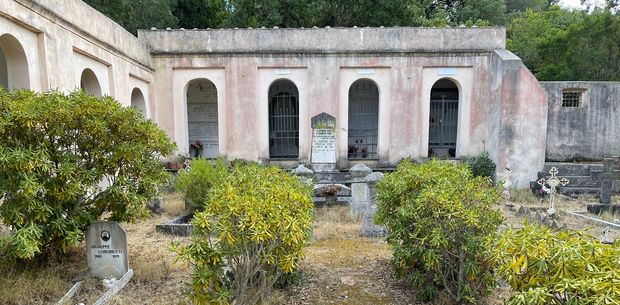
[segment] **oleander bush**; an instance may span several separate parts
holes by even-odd
[[[386,226],[389,232],[387,239],[393,251],[393,265],[398,274],[416,287],[420,299],[427,300],[434,299],[441,290],[458,303],[475,303],[477,299],[495,285],[495,281],[487,240],[497,229],[503,218],[501,213],[493,207],[500,201],[499,193],[487,178],[473,176],[467,165],[450,163],[433,159],[423,164],[401,163],[393,173],[389,173],[377,186],[378,200],[377,222]]]
[[[12,228],[10,234],[0,239],[0,257],[6,259],[61,258],[71,246],[77,245],[83,238],[83,232],[92,221],[97,221],[104,213],[107,219],[122,222],[132,221],[148,215],[146,204],[157,196],[159,187],[166,183],[169,177],[160,162],[159,157],[171,154],[175,147],[169,140],[165,133],[149,120],[143,120],[142,115],[135,109],[124,107],[110,97],[97,97],[78,91],[67,94],[56,91],[37,93],[27,90],[9,91],[0,88],[0,174],[0,199],[4,200],[0,207],[0,222]]]
[[[497,273],[512,289],[516,293],[508,300],[507,305],[583,305],[620,304],[620,245],[617,241],[614,245],[603,244],[584,232],[564,230],[555,231],[545,226],[526,224],[522,229],[508,228],[493,244],[493,258],[497,265]]]
[[[202,158],[197,158],[190,161],[190,171],[180,170],[179,174],[175,180],[174,185],[175,190],[180,191],[183,195],[185,202],[194,210],[203,210],[209,192],[213,185],[221,181],[228,172],[227,163],[222,159],[217,159],[214,165],[212,161]]]
[[[313,214],[312,189],[297,177],[291,175],[276,167],[263,167],[254,163],[234,162],[230,174],[226,175],[221,183],[214,184],[206,198],[204,210],[195,214],[193,222],[194,236],[191,243],[187,245],[173,244],[173,250],[177,252],[179,260],[193,267],[192,281],[189,290],[189,297],[194,304],[259,304],[266,300],[278,278],[296,271],[298,264],[303,257],[302,249],[310,239]]]

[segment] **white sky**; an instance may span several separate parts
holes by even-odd
[[[559,4],[564,7],[573,8],[579,8],[581,5],[581,0],[560,0]],[[599,6],[604,6],[605,2],[604,0],[586,0],[587,3],[596,3],[598,7]]]

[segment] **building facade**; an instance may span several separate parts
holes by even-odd
[[[124,105],[136,107],[161,127],[178,146],[178,154],[247,159],[290,166],[310,162],[312,140],[311,117],[324,112],[336,117],[336,156],[339,169],[344,169],[361,162],[374,166],[393,165],[403,158],[423,159],[434,155],[457,158],[476,155],[486,150],[498,166],[498,179],[510,179],[516,186],[527,186],[544,164],[546,143],[544,136],[537,136],[547,125],[547,96],[538,82],[517,57],[505,49],[505,30],[501,28],[348,28],[177,30],[140,30],[137,38],[79,0],[12,0],[0,2],[0,85],[12,88],[27,88],[37,91],[56,89],[65,91],[82,88],[92,94],[113,96]]]

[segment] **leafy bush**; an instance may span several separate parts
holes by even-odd
[[[300,179],[274,167],[262,167],[256,164],[246,164],[235,162],[231,173],[224,178],[222,182],[214,185],[207,197],[204,211],[196,213],[193,220],[194,237],[191,243],[185,246],[174,244],[173,248],[178,254],[180,260],[194,267],[190,292],[190,298],[194,304],[257,304],[264,300],[281,274],[294,272],[303,256],[302,249],[310,238],[312,221],[313,206],[310,187],[302,183]]]
[[[526,224],[522,229],[508,229],[494,244],[494,260],[498,263],[497,273],[516,292],[506,304],[513,305],[558,305],[619,304],[620,298],[620,244],[608,245],[600,243],[585,233],[565,230],[555,231],[543,226]]]
[[[477,297],[494,285],[491,263],[487,254],[486,238],[495,231],[503,219],[500,212],[494,209],[493,205],[499,202],[499,195],[487,178],[473,177],[468,167],[463,164],[453,164],[433,159],[426,163],[418,165],[404,162],[398,166],[395,172],[389,174],[377,185],[378,199],[377,223],[386,225],[389,232],[388,241],[393,250],[393,264],[398,274],[405,278],[418,288],[418,297],[425,300],[431,300],[442,288],[454,301],[474,303]]]
[[[494,162],[490,158],[488,152],[485,151],[477,156],[469,158],[466,161],[473,175],[477,177],[487,177],[494,181],[496,166]]]
[[[7,91],[0,88],[0,172],[4,174],[0,182],[0,197],[5,197],[0,209],[0,216],[3,224],[12,226],[12,234],[0,239],[0,252],[4,252],[5,258],[31,259],[35,257],[62,256],[70,246],[78,244],[83,237],[83,232],[91,222],[97,220],[105,213],[109,213],[108,219],[118,221],[131,221],[148,214],[145,205],[157,195],[159,186],[166,182],[168,177],[159,160],[159,156],[172,153],[174,146],[163,132],[151,121],[144,121],[138,111],[124,107],[109,97],[101,98],[87,95],[83,92],[74,92],[67,95],[59,92],[39,93],[28,91]]]
[[[176,179],[174,185],[175,189],[179,191],[183,194],[185,202],[191,206],[194,210],[202,210],[206,201],[208,192],[217,181],[222,179],[228,173],[227,165],[223,159],[218,159],[215,164],[215,166],[208,160],[201,158],[190,160],[190,171],[181,170],[179,175]]]

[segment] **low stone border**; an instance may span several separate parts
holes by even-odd
[[[70,301],[71,299],[79,290],[84,281],[83,280],[75,283],[69,291],[62,297],[60,301],[58,301],[57,305],[61,305],[72,304]]]
[[[99,298],[94,304],[95,305],[103,305],[110,301],[111,297],[115,295],[122,289],[126,286],[131,279],[133,277],[134,273],[132,269],[129,269],[127,273],[120,279]]]
[[[191,236],[193,233],[193,227],[191,223],[191,219],[193,218],[193,214],[185,214],[172,219],[165,222],[166,223],[156,225],[156,232],[172,235],[181,236]]]
[[[607,226],[620,230],[620,225],[610,222],[599,219],[592,217],[587,216],[582,214],[584,212],[567,212],[568,214],[586,219],[591,223],[602,226]]]

